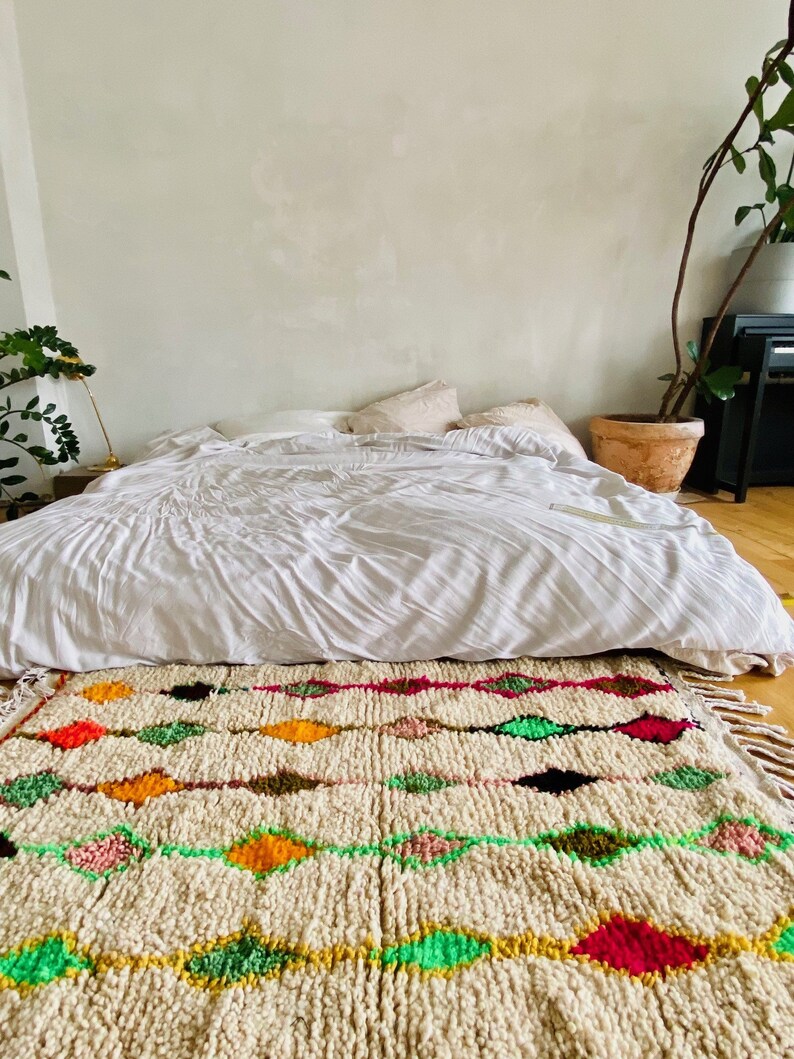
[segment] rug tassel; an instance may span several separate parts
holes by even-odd
[[[722,682],[728,683],[733,682],[734,678],[732,675],[722,674],[712,674],[707,671],[681,670],[678,674],[694,686],[704,686],[709,687],[711,683]],[[705,677],[709,684],[700,684],[695,682],[703,682]]]
[[[8,720],[25,707],[31,706],[44,699],[48,699],[53,695],[55,690],[47,681],[52,671],[45,667],[31,667],[17,681],[12,689],[0,695],[0,721]]]
[[[746,748],[751,749],[755,756],[764,755],[771,759],[787,765],[794,763],[794,751],[788,748],[777,748],[773,746],[765,741],[752,739],[746,736],[737,736],[738,741]]]
[[[780,725],[762,722],[756,723],[749,723],[743,720],[731,726],[733,731],[740,734],[757,734],[766,736],[770,742],[782,747],[794,747],[794,740],[787,736],[787,729]]]
[[[704,684],[695,685],[691,684],[689,686],[697,687],[701,691],[707,693],[703,697],[710,701],[731,701],[744,702],[746,698],[745,692],[741,689],[725,688],[717,688]]]
[[[786,797],[794,799],[794,783],[790,783],[780,777],[776,777],[775,780],[777,786]]]
[[[728,713],[745,714],[764,716],[772,711],[772,707],[755,702],[748,702],[739,704],[723,704],[712,706],[712,709],[716,710],[722,714]]]

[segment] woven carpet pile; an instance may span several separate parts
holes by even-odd
[[[651,659],[625,656],[583,660],[244,667],[139,667],[72,676],[0,744],[0,1033],[3,1057],[250,1057],[781,1056],[794,1054],[794,839],[786,805],[685,686]]]

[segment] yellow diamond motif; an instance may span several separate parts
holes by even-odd
[[[104,704],[116,700],[128,697],[134,693],[134,689],[122,682],[99,682],[83,689],[80,693],[83,697],[94,703]]]
[[[316,851],[304,843],[278,834],[265,834],[236,843],[225,855],[226,860],[256,874],[262,874],[294,861],[299,861],[311,856]]]
[[[337,727],[327,725],[309,720],[294,719],[262,727],[261,734],[293,743],[312,743],[329,737],[336,734],[341,730]]]
[[[167,793],[177,792],[184,789],[183,785],[166,774],[159,772],[149,772],[130,779],[105,782],[98,785],[97,790],[109,797],[114,799],[132,803],[137,807],[141,805],[149,798],[154,798]]]

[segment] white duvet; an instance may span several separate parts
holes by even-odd
[[[794,662],[794,626],[764,579],[693,511],[625,484],[620,477],[548,445],[534,432],[518,427],[483,427],[437,435],[306,435],[281,441],[228,441],[208,427],[167,436],[154,443],[140,462],[102,478],[90,491],[0,528],[0,582],[5,619],[0,637],[0,677],[14,677],[33,665],[80,671],[144,662],[286,663],[328,659],[413,660],[444,656],[463,659],[585,655],[617,648],[656,649],[699,666],[733,672],[764,664],[776,673]]]

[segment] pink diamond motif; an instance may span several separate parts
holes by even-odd
[[[766,836],[755,826],[738,821],[726,821],[710,832],[697,840],[697,844],[720,852],[733,852],[752,859],[760,857],[765,853],[768,841],[777,846],[779,840],[774,836],[770,835]]]
[[[406,717],[383,726],[379,729],[380,733],[391,735],[403,739],[421,739],[442,729],[441,725],[433,721],[427,721],[418,717]]]
[[[430,833],[422,833],[411,837],[394,848],[394,852],[403,859],[416,858],[424,864],[430,863],[462,847],[464,843],[458,839],[449,839]]]
[[[65,851],[64,857],[72,867],[99,875],[118,868],[140,858],[142,851],[131,842],[124,834],[114,833],[78,846],[72,847]]]

